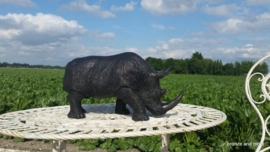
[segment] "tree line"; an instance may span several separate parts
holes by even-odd
[[[194,52],[196,53],[193,53],[191,58],[183,59],[175,59],[171,58],[164,60],[157,58],[150,57],[146,58],[146,60],[153,68],[157,70],[161,70],[165,68],[170,68],[171,72],[177,74],[193,74],[214,75],[227,75],[236,76],[243,75],[247,74],[250,69],[254,64],[256,62],[248,61],[243,61],[239,62],[237,61],[234,63],[229,63],[223,64],[221,60],[214,60],[214,61],[210,59],[204,58],[202,54],[198,52]],[[261,63],[263,64],[258,65],[254,71],[259,72],[264,74],[268,73],[268,64],[265,62]]]
[[[0,67],[4,67],[17,68],[39,68],[54,69],[64,69],[64,67],[59,66],[43,65],[30,65],[26,63],[9,63],[5,62],[1,63],[0,61]]]
[[[193,53],[191,58],[183,59],[175,59],[171,58],[164,60],[157,58],[150,57],[146,58],[146,60],[153,68],[157,70],[161,70],[166,68],[170,68],[171,72],[177,74],[192,74],[215,75],[234,75],[236,76],[243,75],[247,74],[250,69],[254,64],[256,62],[248,61],[244,61],[240,62],[236,61],[235,63],[227,63],[223,65],[222,61],[220,60],[215,60],[213,61],[212,59],[204,58],[202,54],[198,52],[194,52],[196,53]],[[30,65],[26,63],[20,64],[22,63],[9,63],[5,62],[1,63],[0,61],[0,67],[23,68],[35,68],[58,69],[63,69],[66,68],[61,66],[41,65]],[[265,62],[261,63],[263,64],[258,65],[254,71],[259,72],[264,74],[268,73],[268,64]]]

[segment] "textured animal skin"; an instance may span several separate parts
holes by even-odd
[[[132,120],[137,121],[145,121],[150,119],[146,113],[146,109],[155,115],[162,115],[177,105],[183,96],[183,90],[176,99],[167,103],[162,103],[160,100],[162,96],[166,93],[166,90],[160,88],[159,80],[163,77],[169,74],[169,69],[161,71],[156,71],[143,59],[135,53],[127,52],[111,56],[90,56],[81,58],[77,58],[69,62],[66,67],[63,83],[63,90],[68,93],[67,98],[70,104],[70,111],[68,114],[68,118],[77,118],[75,119],[85,118],[85,110],[82,108],[81,103],[82,99],[91,97],[98,98],[117,97],[115,111],[118,114],[130,114],[130,111],[126,107],[126,103],[132,108],[133,112]]]

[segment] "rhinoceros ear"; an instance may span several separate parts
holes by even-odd
[[[157,71],[149,74],[151,75],[151,76],[159,78],[162,78],[170,73],[170,69],[168,68],[166,69],[161,71]]]

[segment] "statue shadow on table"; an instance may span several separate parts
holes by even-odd
[[[133,112],[134,113],[132,108],[128,105],[126,107],[129,111],[131,113],[127,114],[119,114],[115,113],[115,108],[116,104],[112,103],[110,104],[90,104],[82,105],[83,110],[84,108],[84,113],[86,116],[86,118],[92,114],[96,115],[97,114],[104,115],[109,115],[114,116],[119,115],[119,117],[123,116],[127,118],[131,117],[130,118],[132,119]],[[163,114],[164,115],[155,115],[151,113],[151,112],[146,109],[146,113],[149,117],[150,118],[167,118],[173,116],[178,115],[178,112],[176,111],[171,112]]]

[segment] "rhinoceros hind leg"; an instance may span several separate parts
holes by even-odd
[[[117,98],[116,102],[115,111],[116,114],[121,114],[126,115],[130,114],[130,112],[126,107],[126,103],[124,103],[122,99]]]
[[[142,101],[138,95],[130,88],[122,88],[117,92],[116,96],[121,99],[122,99],[123,102],[127,104],[132,108],[133,112],[132,120],[137,121],[146,121],[150,119],[146,113],[145,107]]]
[[[84,115],[85,110],[83,109],[81,105],[81,100],[82,102],[83,97],[82,95],[76,92],[69,92],[69,94],[67,96],[67,100],[69,101],[70,105],[70,110],[68,114],[68,117],[71,118],[79,119],[81,118],[85,118],[85,113]]]

